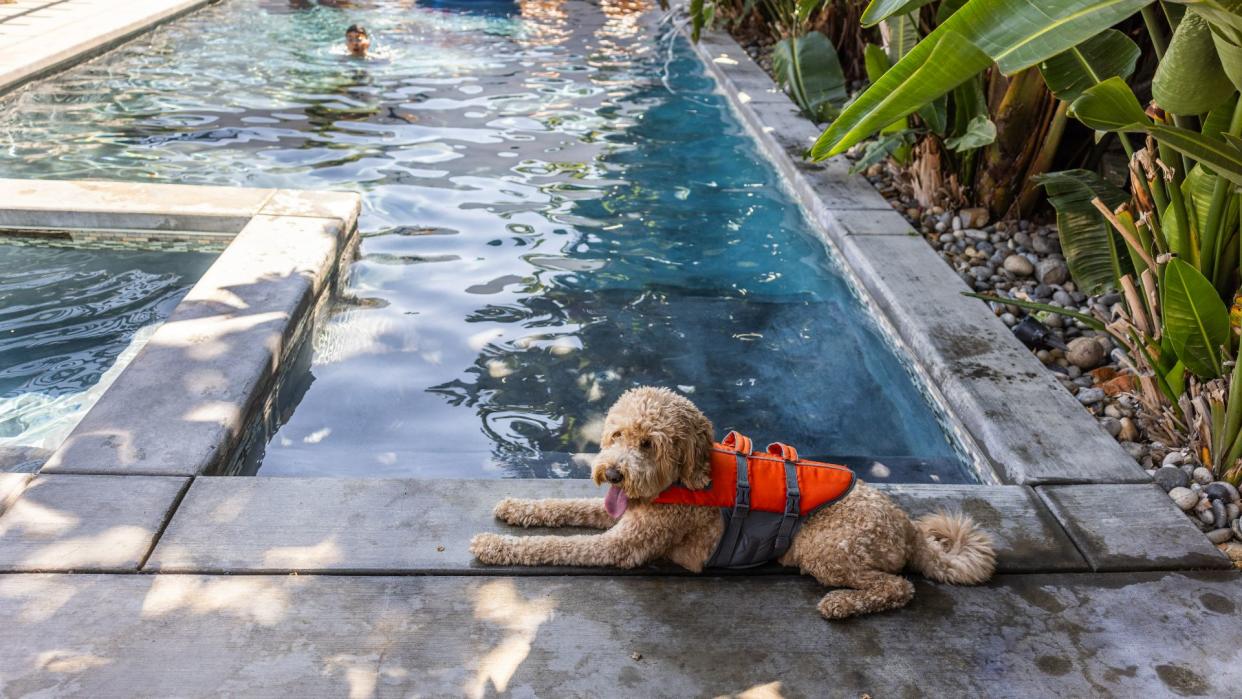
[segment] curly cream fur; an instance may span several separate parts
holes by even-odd
[[[598,485],[605,482],[608,468],[619,470],[630,506],[619,520],[613,521],[599,500],[502,500],[494,510],[498,519],[518,526],[585,527],[606,530],[598,534],[563,536],[513,536],[485,533],[474,536],[470,550],[482,563],[497,565],[548,565],[636,567],[662,557],[696,573],[702,570],[723,535],[723,523],[717,508],[654,504],[650,500],[678,480],[690,488],[707,488],[713,431],[709,420],[688,400],[666,389],[645,387],[628,391],[613,405],[605,420],[600,452],[593,465],[592,477]],[[840,588],[825,594],[817,608],[829,620],[902,607],[913,597],[914,587],[900,572],[908,566],[935,580],[958,584],[980,584],[994,572],[995,556],[990,537],[963,514],[936,513],[913,521],[887,497],[859,481],[849,496],[807,518],[780,564],[799,568],[825,585]]]

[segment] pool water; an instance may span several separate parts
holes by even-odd
[[[61,442],[144,344],[148,337],[213,261],[215,254],[159,251],[76,249],[15,244],[0,237],[0,375],[0,470],[29,470]]]
[[[621,391],[641,383],[673,387],[693,399],[722,431],[732,428],[860,465],[871,480],[963,482],[975,480],[923,396],[790,197],[683,40],[668,31],[651,5],[633,1],[370,2],[343,9],[318,4],[229,0],[166,26],[101,58],[0,100],[0,168],[10,176],[112,179],[360,191],[364,196],[359,257],[348,270],[347,290],[313,341],[313,361],[257,469],[263,475],[579,477],[588,469],[570,454],[596,450],[603,413]],[[364,61],[342,54],[343,29],[356,21],[370,28],[376,55]]]

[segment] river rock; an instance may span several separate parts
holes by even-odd
[[[1190,484],[1190,479],[1181,469],[1171,466],[1163,466],[1156,470],[1152,480],[1168,492],[1176,488],[1180,488],[1184,489]]]
[[[1085,388],[1080,390],[1076,397],[1081,404],[1088,406],[1096,404],[1103,400],[1105,395],[1102,389],[1096,388]]]
[[[1194,469],[1191,475],[1193,481],[1202,485],[1209,485],[1213,480],[1213,476],[1211,471],[1205,467],[1199,466]]]
[[[1233,536],[1233,530],[1226,528],[1221,529],[1215,529],[1207,532],[1206,537],[1214,544],[1221,544],[1231,540]]]
[[[1217,546],[1235,565],[1235,567],[1242,567],[1242,543],[1236,542],[1228,542]]]
[[[1072,364],[1083,370],[1090,370],[1102,363],[1106,355],[1100,346],[1093,338],[1079,337],[1069,341],[1069,348],[1066,354],[1066,359]]]
[[[1010,254],[1004,261],[1003,266],[1005,270],[1016,276],[1023,277],[1028,277],[1035,273],[1035,266],[1024,256],[1017,254]]]
[[[1226,503],[1235,503],[1239,502],[1239,493],[1238,489],[1228,482],[1222,481],[1217,481],[1208,485],[1204,488],[1204,492],[1210,500],[1221,500]]]
[[[1187,456],[1185,452],[1179,451],[1171,451],[1164,456],[1162,460],[1162,466],[1174,466],[1182,464],[1185,460]]]
[[[989,211],[985,208],[979,207],[962,209],[957,213],[965,228],[981,228],[987,224],[989,219]]]
[[[1174,502],[1184,511],[1190,511],[1195,508],[1199,501],[1198,495],[1193,491],[1184,487],[1175,487],[1169,491],[1169,495]]]
[[[1059,285],[1065,283],[1069,278],[1069,271],[1065,262],[1056,257],[1043,259],[1038,263],[1036,277],[1042,283],[1050,285]]]

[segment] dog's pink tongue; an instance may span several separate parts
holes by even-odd
[[[609,490],[604,499],[605,508],[608,514],[615,519],[619,519],[623,515],[627,508],[628,504],[628,497],[622,489],[613,485]]]

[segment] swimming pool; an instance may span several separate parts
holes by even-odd
[[[161,320],[167,316],[216,256],[209,253],[100,249],[67,249],[0,237],[0,385],[0,470],[33,470],[59,444],[140,349]]]
[[[288,418],[268,443],[259,474],[582,477],[587,469],[568,455],[594,449],[603,412],[618,393],[638,383],[673,386],[695,400],[718,426],[795,444],[806,454],[851,457],[871,480],[967,482],[976,480],[894,352],[687,46],[656,23],[650,6],[633,2],[493,2],[466,12],[464,3],[375,2],[353,10],[249,0],[231,0],[183,19],[65,74],[30,86],[0,101],[1,167],[12,177],[101,178],[314,189],[356,189],[365,195],[359,259],[350,267],[347,290],[313,341],[314,358]],[[367,24],[378,56],[365,62],[341,55],[343,27]]]

